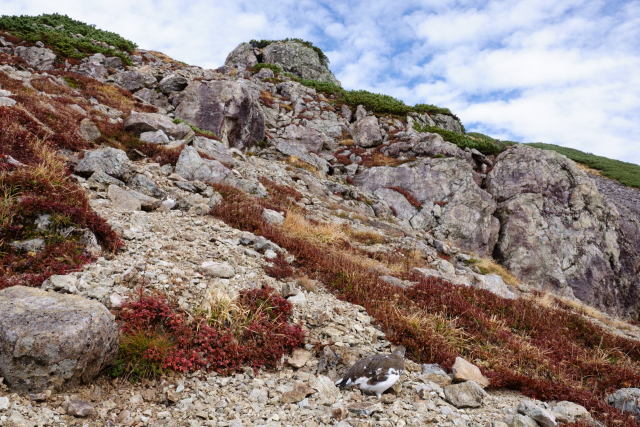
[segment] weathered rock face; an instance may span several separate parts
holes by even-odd
[[[86,382],[92,379],[110,362],[117,350],[118,328],[110,312],[100,303],[72,295],[66,295],[20,286],[16,286],[0,291],[0,374],[12,388],[22,391],[41,391],[48,388],[59,389],[69,385]]]
[[[257,90],[247,82],[227,81],[220,80],[204,82],[194,81],[184,90],[182,99],[175,112],[176,116],[185,120],[203,129],[213,132],[218,136],[229,146],[241,149],[246,149],[263,140],[265,131],[264,118],[258,99]]]
[[[195,148],[191,147],[186,147],[181,153],[176,165],[175,172],[179,175],[188,180],[197,180],[209,183],[220,183],[232,172],[222,164],[216,160],[203,159]]]
[[[441,240],[448,240],[459,247],[482,254],[490,254],[498,237],[499,223],[493,215],[496,205],[490,194],[480,188],[474,179],[474,171],[466,161],[453,158],[422,159],[397,167],[374,167],[363,171],[355,177],[354,183],[360,187],[373,193],[377,190],[392,187],[398,187],[408,192],[421,203],[420,212],[410,219],[414,227],[423,227],[432,231],[435,237]],[[388,200],[389,204],[393,207],[393,200]]]
[[[340,84],[333,74],[322,61],[317,52],[313,49],[297,41],[276,41],[261,49],[255,48],[250,43],[243,43],[236,47],[228,56],[225,61],[225,65],[233,67],[240,67],[244,68],[253,66],[259,63],[270,63],[279,65],[286,71],[303,78],[329,82]]]
[[[613,203],[620,213],[618,229],[618,244],[620,248],[620,262],[621,266],[618,276],[617,286],[621,300],[618,302],[627,315],[637,318],[640,314],[640,191],[623,185],[613,180],[604,177],[592,176],[600,192],[608,202]]]
[[[259,49],[254,48],[251,44],[245,42],[240,44],[234,49],[230,52],[225,61],[225,65],[231,67],[250,67],[255,65],[259,62],[257,56],[259,53]]]
[[[172,119],[164,114],[156,113],[142,113],[133,111],[126,120],[124,124],[125,129],[139,135],[144,132],[152,132],[161,130],[166,134],[178,139],[187,139],[193,136],[193,132],[190,127],[183,123],[174,123]]]
[[[34,46],[30,47],[18,46],[14,50],[14,54],[22,58],[31,66],[39,70],[50,70],[53,66],[56,56],[50,49],[43,47],[38,47]]]
[[[383,136],[377,117],[373,116],[367,116],[355,122],[352,126],[351,132],[357,145],[367,148],[376,146],[382,143]]]
[[[610,310],[618,309],[618,301],[625,299],[620,294],[616,277],[620,267],[620,248],[617,241],[617,225],[620,218],[615,207],[604,200],[591,179],[570,160],[556,153],[523,146],[517,146],[499,155],[494,168],[488,176],[487,188],[499,203],[497,213],[502,225],[495,254],[511,271],[532,285],[575,296],[586,302]]]
[[[80,161],[75,168],[76,173],[83,174],[90,174],[100,172],[119,179],[127,180],[133,171],[133,167],[126,154],[123,150],[108,147],[106,148],[93,150],[85,152],[84,156]]]

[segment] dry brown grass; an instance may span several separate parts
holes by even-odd
[[[375,231],[371,230],[355,230],[348,226],[345,227],[346,231],[352,239],[364,244],[369,245],[381,244],[386,242],[387,240],[383,235]]]
[[[367,167],[386,166],[390,166],[395,167],[411,161],[414,159],[403,160],[385,155],[377,151],[376,151],[369,155],[363,155],[361,164]]]
[[[518,279],[503,266],[497,263],[493,259],[487,258],[481,258],[483,259],[473,260],[473,263],[478,269],[482,274],[496,274],[500,276],[507,285],[514,286],[518,286],[520,283]]]
[[[301,287],[308,292],[316,292],[317,290],[317,281],[310,279],[307,275],[300,277],[296,280],[296,284]]]
[[[314,166],[302,160],[295,156],[290,156],[286,158],[286,163],[294,167],[303,169],[308,171],[314,174],[314,175],[318,175],[319,174],[319,170]]]
[[[559,309],[557,308],[568,309],[586,317],[600,322],[612,328],[625,331],[636,329],[633,325],[618,319],[616,319],[601,311],[594,307],[588,305],[579,300],[560,296],[546,292],[540,297],[535,297],[534,300],[541,305],[548,308]]]
[[[584,164],[580,163],[576,163],[576,166],[583,171],[589,174],[600,176],[604,176],[603,175],[602,171],[597,170],[590,167]]]
[[[339,141],[339,145],[349,147],[349,146],[353,146],[355,145],[355,141],[353,139],[349,138],[346,138]]]
[[[308,220],[301,214],[293,210],[287,211],[283,227],[285,232],[295,237],[318,243],[322,243],[329,244],[345,242],[348,240],[348,236],[340,224],[333,223],[313,222]]]

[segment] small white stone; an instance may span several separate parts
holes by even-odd
[[[0,411],[4,411],[8,409],[9,407],[10,402],[8,398],[9,397],[0,397]]]

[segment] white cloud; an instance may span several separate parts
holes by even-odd
[[[408,0],[401,2],[386,0],[271,0],[136,0],[60,0],[1,0],[3,14],[33,14],[59,12],[123,35],[145,48],[159,50],[186,62],[207,67],[218,67],[237,44],[250,39],[299,37],[310,40],[327,51],[334,71],[345,87],[388,93],[411,103],[432,103],[452,108],[470,128],[500,137],[555,143],[640,163],[640,129],[634,123],[640,112],[640,2],[636,0],[607,1],[603,0]]]

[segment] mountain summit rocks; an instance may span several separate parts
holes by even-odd
[[[254,66],[259,63],[268,63],[278,65],[284,70],[302,78],[340,84],[316,50],[309,46],[297,40],[270,41],[265,47],[260,48],[251,43],[241,43],[228,55],[225,61],[226,66],[238,68],[246,68]]]

